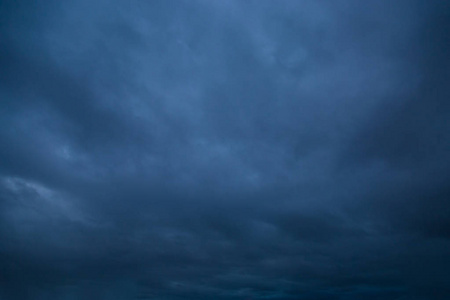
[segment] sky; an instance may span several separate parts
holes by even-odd
[[[157,0],[151,1],[91,0],[0,0],[0,300],[148,299],[155,300],[206,299],[231,300],[423,300],[450,299],[450,2],[435,0],[298,0]]]

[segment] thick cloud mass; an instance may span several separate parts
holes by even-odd
[[[57,299],[144,299],[165,300],[188,299],[279,299],[383,299],[450,299],[450,5],[445,1],[329,1],[315,0],[293,1],[165,1],[10,1],[0,1],[0,300]]]

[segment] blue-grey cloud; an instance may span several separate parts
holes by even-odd
[[[0,299],[391,299],[448,299],[450,234],[449,177],[449,62],[449,6],[437,1],[211,1],[167,1],[136,2],[114,1],[0,1]]]

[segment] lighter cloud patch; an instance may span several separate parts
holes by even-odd
[[[61,216],[71,221],[86,224],[90,224],[90,222],[82,211],[76,207],[72,198],[57,191],[51,189],[39,183],[15,177],[2,178],[1,182],[4,187],[14,194],[21,203],[20,209],[25,208],[32,208],[37,211],[42,215]]]
[[[64,145],[57,149],[57,155],[67,161],[74,161],[74,154],[72,150],[71,150],[69,146],[65,145]]]

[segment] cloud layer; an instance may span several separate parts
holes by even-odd
[[[447,299],[450,295],[450,137],[450,51],[450,6],[442,1],[154,1],[101,1],[0,1],[0,283],[0,299],[280,299]]]

